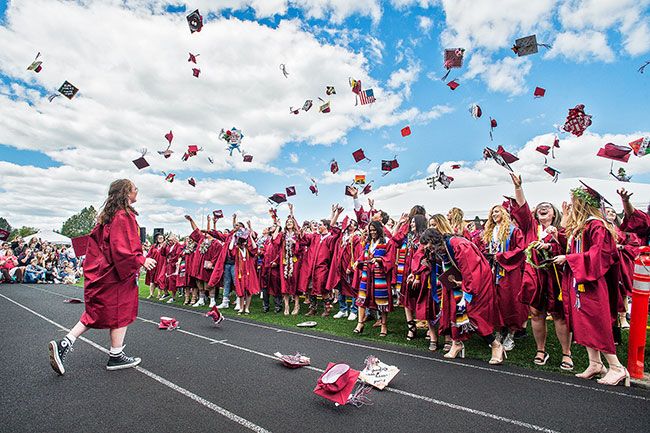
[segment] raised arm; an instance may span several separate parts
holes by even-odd
[[[198,228],[198,227],[191,216],[189,215],[185,215],[185,219],[186,219],[190,222],[192,230],[197,230]]]
[[[511,178],[514,186],[515,192],[515,197],[516,201],[519,206],[523,206],[526,202],[526,198],[525,198],[522,186],[522,180],[521,175],[517,175],[513,173],[509,173]]]
[[[631,203],[630,198],[633,193],[631,193],[627,192],[624,188],[620,188],[617,192],[621,198],[625,215],[625,216],[629,217],[630,216],[634,213],[635,209]]]

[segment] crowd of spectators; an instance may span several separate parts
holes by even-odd
[[[75,284],[82,273],[81,260],[75,256],[74,250],[70,246],[53,244],[33,236],[28,242],[19,237],[11,241],[2,243],[0,250],[0,283],[50,283]]]

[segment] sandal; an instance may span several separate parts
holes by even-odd
[[[358,334],[362,334],[365,327],[365,322],[358,322],[358,323],[354,330],[353,329],[353,333]]]
[[[387,324],[388,323],[385,322],[381,323],[381,327],[379,335],[379,337],[383,337],[382,338],[387,336]]]
[[[574,365],[572,361],[568,362],[566,361],[562,361],[560,365],[560,369],[566,371],[572,371],[574,367]],[[563,357],[566,357],[572,360],[573,359],[571,354],[562,354]]]
[[[542,350],[537,350],[536,353],[537,353],[535,357],[533,361],[535,365],[541,366],[545,366],[550,356],[546,351]],[[540,358],[537,354],[541,354],[540,353],[544,355]]]
[[[433,339],[432,339],[429,344],[429,351],[434,352],[437,350],[437,342]]]
[[[445,342],[444,346],[443,347],[443,352],[447,353],[448,352],[451,350],[452,344],[451,342]]]
[[[417,330],[416,321],[414,320],[406,321],[408,329],[406,339],[408,341],[410,341],[416,337]]]

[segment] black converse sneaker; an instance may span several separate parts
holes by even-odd
[[[117,370],[135,367],[141,362],[141,358],[137,357],[129,357],[122,352],[117,355],[109,355],[109,360],[107,364],[107,370]]]
[[[72,344],[66,337],[58,342],[53,340],[49,342],[48,348],[49,352],[50,364],[54,371],[61,375],[65,373],[64,363],[66,355],[70,352],[73,351]]]

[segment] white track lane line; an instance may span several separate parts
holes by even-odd
[[[191,399],[205,407],[250,430],[259,433],[271,433],[270,431],[227,410],[160,376],[137,365],[134,369],[163,385]],[[62,325],[15,301],[0,293],[1,297],[24,309],[29,312],[51,324],[69,333],[70,329]],[[107,354],[110,352],[107,349],[84,337],[79,337],[79,339],[87,343],[93,347]]]
[[[355,347],[365,349],[415,358],[451,365],[502,374],[520,378],[555,384],[602,393],[614,395],[646,401],[650,401],[650,398],[621,392],[552,379],[535,376],[527,374],[519,373],[465,363],[461,361],[456,361],[420,355],[389,349],[334,339],[326,337],[298,332],[255,323],[234,319],[225,316],[227,321],[277,332],[282,332],[293,335]],[[160,306],[165,308],[203,316],[205,313],[200,312],[165,304],[158,303],[140,299],[140,302]],[[61,294],[37,287],[29,286],[24,286],[39,290],[63,297],[68,297]]]

